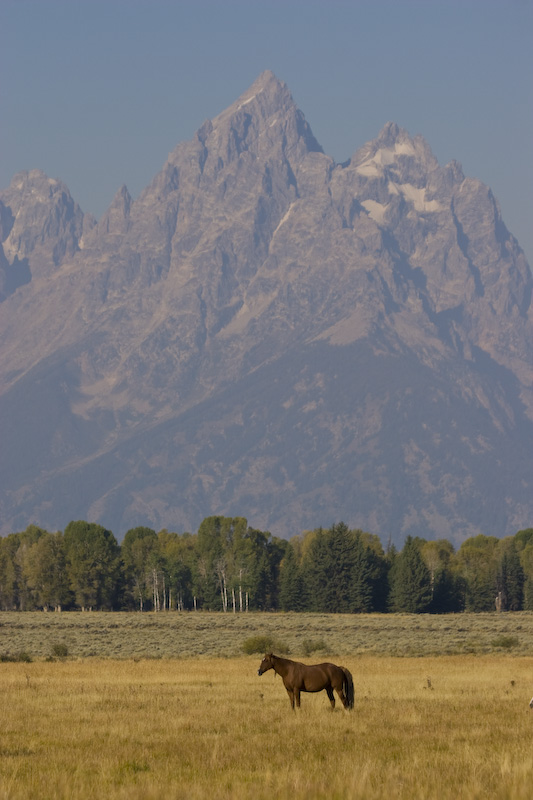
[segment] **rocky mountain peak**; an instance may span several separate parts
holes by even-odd
[[[0,202],[3,206],[2,245],[4,259],[7,264],[12,266],[22,264],[28,269],[28,258],[32,259],[31,274],[36,277],[46,275],[75,253],[83,230],[84,214],[72,198],[68,189],[62,181],[50,178],[40,169],[35,170],[21,172],[15,175],[8,189],[0,192]]]
[[[286,84],[277,78],[271,70],[265,70],[252,84],[248,89],[239,96],[235,102],[213,119],[213,124],[217,125],[232,117],[238,112],[243,110],[247,113],[258,115],[264,119],[269,119],[284,113],[288,110],[295,110],[295,105],[291,94]]]
[[[103,216],[98,225],[98,234],[122,234],[127,233],[132,199],[126,185],[123,185],[116,193],[110,206]]]
[[[275,77],[272,72],[266,71],[228,108],[199,130],[198,137],[207,152],[216,156],[218,164],[231,162],[245,152],[259,157],[272,156],[274,151],[283,152],[289,159],[301,157],[307,151],[322,151],[302,113],[297,107],[287,86]]]
[[[381,147],[393,147],[399,141],[411,140],[408,132],[404,129],[399,127],[397,123],[390,121],[383,126],[376,139]]]
[[[245,92],[243,92],[233,105],[242,106],[246,105],[255,99],[265,107],[280,110],[287,106],[293,104],[292,96],[285,82],[277,78],[275,74],[270,70],[264,70]]]
[[[395,123],[389,122],[383,128],[376,138],[357,150],[352,160],[352,164],[360,174],[370,178],[385,176],[391,173],[393,178],[404,180],[406,175],[412,177],[415,173],[418,177],[423,173],[427,178],[427,174],[439,167],[438,161],[434,156],[428,144],[422,136],[411,137],[405,129],[401,128]]]
[[[286,86],[267,70],[226,110],[204,123],[190,141],[179,143],[149,186],[133,201],[123,185],[97,226],[77,208],[65,186],[39,172],[20,174],[0,197],[0,226],[6,251],[0,258],[5,277],[0,332],[2,346],[0,412],[10,420],[3,449],[7,456],[0,475],[3,532],[30,519],[55,530],[72,518],[91,518],[112,527],[118,535],[134,524],[192,530],[208,513],[243,513],[255,525],[286,535],[337,519],[399,541],[404,534],[459,539],[474,533],[512,533],[529,523],[532,492],[522,466],[530,461],[533,410],[531,368],[531,273],[521,250],[504,225],[494,196],[480,181],[465,177],[456,161],[441,168],[425,141],[390,122],[346,164],[338,165],[322,151]]]

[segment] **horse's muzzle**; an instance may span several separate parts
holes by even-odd
[[[258,674],[260,677],[263,674],[261,670],[262,669],[258,669],[257,675]]]

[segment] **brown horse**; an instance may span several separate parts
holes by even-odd
[[[281,676],[288,694],[292,709],[300,706],[300,693],[326,691],[333,710],[335,706],[334,690],[336,691],[345,709],[354,709],[354,691],[352,675],[347,669],[331,663],[323,663],[315,665],[307,665],[274,655],[272,652],[264,656],[258,671],[259,676],[271,669]]]

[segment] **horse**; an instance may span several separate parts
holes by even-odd
[[[345,709],[352,710],[354,706],[354,689],[352,676],[348,669],[329,663],[324,663],[313,665],[308,665],[268,653],[264,657],[258,670],[258,676],[271,669],[281,676],[289,697],[292,710],[296,707],[300,709],[300,692],[317,692],[325,690],[329,698],[332,711],[335,707],[334,689],[335,690]]]

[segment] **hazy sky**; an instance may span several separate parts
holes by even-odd
[[[456,158],[466,173],[489,184],[500,203],[505,221],[533,262],[533,0],[219,0],[0,0],[0,188],[5,188],[18,170],[37,168],[65,182],[82,209],[100,217],[123,182],[135,197],[153,178],[177,143],[190,138],[202,123],[227,107],[267,68],[286,82],[326,153],[343,162],[390,121],[426,138],[441,165]]]

